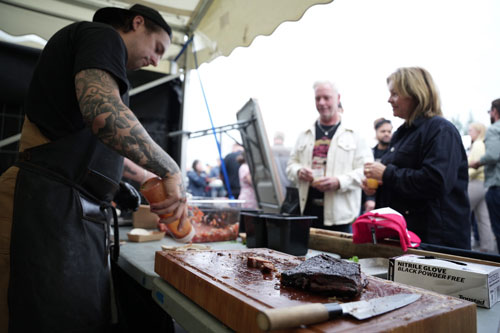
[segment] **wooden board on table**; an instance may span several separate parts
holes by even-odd
[[[343,258],[348,258],[355,256],[362,258],[371,258],[376,257],[389,258],[399,256],[406,254],[412,254],[424,256],[431,256],[453,260],[462,261],[480,264],[496,266],[500,266],[500,263],[478,259],[418,249],[416,248],[408,248],[407,252],[403,251],[398,240],[384,240],[376,244],[368,243],[363,243],[359,244],[353,243],[352,234],[321,229],[311,228],[308,247],[320,251],[339,254]]]
[[[334,301],[325,296],[280,286],[279,272],[293,267],[301,262],[300,258],[268,249],[251,249],[245,250],[197,251],[178,252],[172,251],[156,252],[155,265],[155,272],[189,298],[236,332],[260,332],[256,320],[257,313],[262,310],[316,302],[325,303]],[[368,284],[361,296],[352,300],[354,301],[402,293],[417,293],[421,295],[419,300],[403,308],[363,321],[359,321],[350,317],[344,317],[311,326],[290,330],[294,332],[339,332],[352,331],[431,332],[444,331],[463,332],[474,332],[476,328],[476,304],[421,289],[373,277],[368,276]],[[273,262],[278,272],[263,274],[260,270],[247,267],[247,256],[257,256],[265,258]]]

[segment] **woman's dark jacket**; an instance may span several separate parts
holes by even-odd
[[[376,207],[390,207],[403,214],[409,230],[413,231],[421,238],[422,242],[459,248],[470,249],[470,209],[467,190],[468,184],[468,166],[467,157],[459,133],[453,124],[441,117],[437,116],[430,118],[417,118],[410,127],[403,123],[393,135],[388,152],[384,155],[381,161],[387,167],[383,175],[383,183],[376,192]]]

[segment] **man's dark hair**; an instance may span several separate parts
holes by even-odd
[[[384,118],[380,118],[376,120],[375,119],[374,125],[374,129],[376,130],[382,126],[382,125],[387,123],[392,125],[390,120]]]
[[[492,102],[491,106],[492,110],[494,107],[500,114],[500,98],[498,99],[497,99],[493,101]]]
[[[139,15],[143,17],[145,21],[145,25],[148,31],[155,32],[162,30],[162,29],[166,31],[170,38],[172,37],[172,29],[163,18],[158,11],[149,7],[138,4],[134,4],[130,9],[125,9],[114,7],[107,7],[97,10],[93,18],[93,22],[99,22],[108,24],[114,27],[115,29],[120,30],[126,33],[133,29],[133,18]]]
[[[126,33],[133,30],[133,20],[135,16],[139,15],[143,16],[146,28],[149,30],[147,31],[156,32],[162,30],[162,28],[146,17],[140,14],[133,12],[119,12],[110,20],[106,23],[116,28],[114,29],[120,30]]]
[[[201,161],[197,159],[193,161],[192,166],[193,171],[196,171],[196,165]]]

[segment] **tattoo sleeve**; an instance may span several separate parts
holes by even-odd
[[[178,165],[159,145],[155,143],[130,109],[122,102],[117,84],[113,77],[105,71],[97,69],[89,69],[78,72],[75,78],[75,84],[77,97],[84,122],[90,127],[92,131],[103,143],[147,170],[163,177],[180,172]]]

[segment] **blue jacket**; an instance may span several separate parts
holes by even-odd
[[[383,156],[381,162],[387,167],[383,175],[383,183],[376,192],[376,207],[390,207],[403,214],[409,230],[413,231],[421,238],[422,242],[445,246],[470,249],[470,209],[467,190],[468,184],[468,166],[467,157],[459,133],[453,124],[441,117],[436,116],[431,118],[417,118],[410,127],[404,124],[393,134],[388,153]]]
[[[187,171],[187,176],[189,180],[188,187],[188,192],[192,194],[194,196],[203,196],[201,197],[207,196],[206,188],[207,184],[206,175],[203,171],[200,175],[197,172],[193,171]]]

